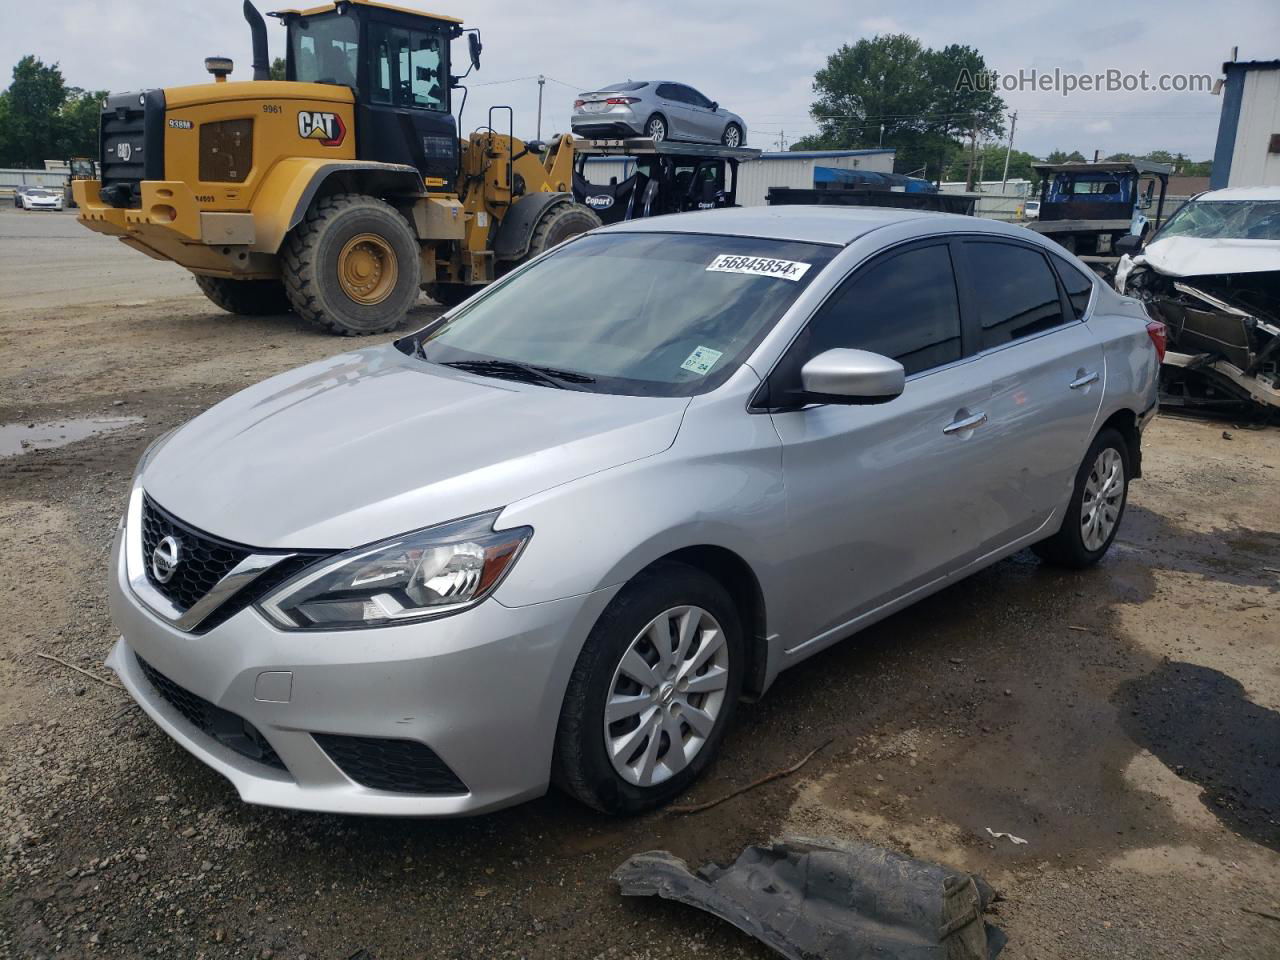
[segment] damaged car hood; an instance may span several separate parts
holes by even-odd
[[[1176,236],[1151,242],[1141,254],[1131,259],[1134,265],[1145,265],[1162,274],[1178,277],[1264,272],[1280,270],[1280,241],[1243,239],[1205,239],[1183,236]]]
[[[226,399],[176,431],[146,462],[140,480],[149,497],[182,521],[219,537],[260,548],[348,548],[505,505],[576,478],[661,452],[672,444],[689,399],[603,395],[481,377],[406,356],[390,344],[331,358],[269,379]]]

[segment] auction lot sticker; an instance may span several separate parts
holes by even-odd
[[[796,281],[800,280],[812,265],[808,263],[763,257],[723,254],[716,257],[706,269],[710,272],[723,272],[757,276],[764,276]]]

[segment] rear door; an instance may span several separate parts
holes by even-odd
[[[1066,261],[1033,244],[1013,240],[969,238],[963,242],[961,278],[972,300],[973,335],[980,350],[976,365],[991,386],[986,429],[993,456],[986,482],[994,494],[983,540],[992,550],[1044,527],[1049,532],[1070,497],[1075,475],[1091,439],[1103,392],[1105,374],[1103,348],[1085,322],[1095,282]],[[1059,282],[1058,267],[1068,282]]]
[[[660,111],[667,120],[668,136],[677,139],[685,139],[689,137],[690,121],[687,104],[683,102],[680,84],[664,83],[658,85],[655,91]]]
[[[769,403],[782,444],[788,518],[788,620],[800,625],[789,651],[813,651],[838,638],[847,623],[937,579],[972,555],[980,539],[984,479],[992,452],[982,420],[990,394],[990,382],[966,359],[951,242],[937,238],[883,254],[855,271],[816,313],[768,379]],[[909,374],[904,393],[888,403],[866,406],[826,404],[787,408],[786,398],[799,384],[799,368],[812,357],[837,346],[864,349],[899,359]]]

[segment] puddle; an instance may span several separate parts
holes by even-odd
[[[0,425],[0,457],[8,457],[28,453],[34,450],[52,449],[94,436],[118,430],[143,421],[141,416],[121,417],[88,417],[29,423],[23,422]]]
[[[1117,699],[1122,711],[1121,723],[1129,735],[1179,775],[1202,786],[1201,803],[1236,832],[1274,850],[1280,850],[1280,764],[1275,753],[1280,740],[1280,715],[1248,700],[1240,683],[1226,674],[1195,664],[1169,661],[1154,672],[1124,684]]]

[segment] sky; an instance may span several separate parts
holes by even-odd
[[[887,32],[907,32],[933,48],[956,42],[978,48],[991,68],[1009,75],[1022,71],[1094,73],[1111,69],[1134,73],[1218,75],[1236,45],[1242,60],[1280,57],[1280,3],[1270,0],[1206,3],[1200,0],[1104,5],[981,1],[963,4],[873,3],[856,0],[805,0],[790,4],[749,0],[630,0],[596,5],[555,0],[518,4],[485,0],[398,0],[398,4],[461,17],[483,33],[482,70],[471,75],[463,129],[483,123],[490,105],[509,104],[515,108],[517,136],[535,135],[539,75],[544,75],[542,135],[566,131],[575,93],[627,78],[685,81],[746,119],[749,145],[772,149],[817,129],[809,113],[813,74],[840,45]],[[229,55],[237,65],[231,79],[249,79],[250,41],[238,0],[48,0],[39,13],[39,28],[0,31],[0,72],[28,53],[60,65],[69,84],[92,89],[124,90],[205,82],[204,56]],[[1041,156],[1054,149],[1136,153],[1162,148],[1200,160],[1212,157],[1221,98],[1208,93],[1015,92],[1001,94],[1018,116],[1014,147]],[[0,24],[30,23],[30,0],[0,0]],[[271,56],[284,55],[284,28],[268,19]],[[459,63],[465,58],[465,42],[453,45]]]

